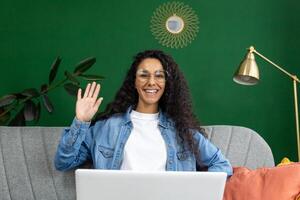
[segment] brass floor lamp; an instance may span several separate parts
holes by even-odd
[[[248,50],[248,52],[237,70],[234,75],[233,80],[237,83],[245,85],[254,85],[258,83],[259,79],[259,72],[258,67],[256,63],[254,54],[256,54],[272,65],[291,78],[293,82],[294,94],[295,115],[296,123],[296,128],[298,157],[298,161],[300,161],[300,149],[299,128],[299,122],[298,109],[297,88],[297,83],[300,83],[300,81],[296,75],[291,74],[276,64],[271,61],[267,58],[258,52],[257,52],[253,46],[251,46]]]

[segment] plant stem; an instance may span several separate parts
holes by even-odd
[[[31,98],[36,98],[40,97],[40,96],[45,94],[49,91],[58,87],[68,80],[66,77],[65,79],[64,79],[60,81],[55,84],[53,84],[48,87],[47,88],[46,90],[40,93],[41,94],[35,97],[31,96],[29,96],[22,100],[17,103],[18,104],[14,106],[9,108],[10,109],[5,110],[4,112],[0,114],[0,117],[4,116],[5,114],[9,112],[16,107],[17,107],[24,103],[28,100],[33,99]]]
[[[66,77],[65,79],[64,79],[60,81],[55,84],[50,85],[46,90],[41,93],[44,94],[53,89],[57,88],[58,87],[68,80]]]

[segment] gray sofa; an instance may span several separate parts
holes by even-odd
[[[62,127],[0,127],[0,200],[29,200],[33,199],[40,200],[62,200],[75,199],[74,170],[66,173],[56,171],[53,164],[53,160],[57,145],[61,135]],[[219,147],[226,156],[231,162],[233,166],[245,166],[252,169],[265,166],[269,167],[274,166],[274,161],[272,153],[267,143],[255,132],[247,128],[234,126],[206,126],[206,128],[209,138],[215,145]]]

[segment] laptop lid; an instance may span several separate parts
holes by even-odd
[[[75,171],[76,185],[76,192],[77,200],[97,200],[101,199],[106,200],[222,200],[227,174],[222,172],[151,172],[137,171],[115,170],[80,169]]]

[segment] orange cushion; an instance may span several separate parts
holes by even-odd
[[[260,168],[255,170],[251,170],[244,167],[234,167],[234,173],[227,181],[225,189],[224,196],[223,200],[295,200],[300,199],[300,162],[298,162],[271,168]]]

